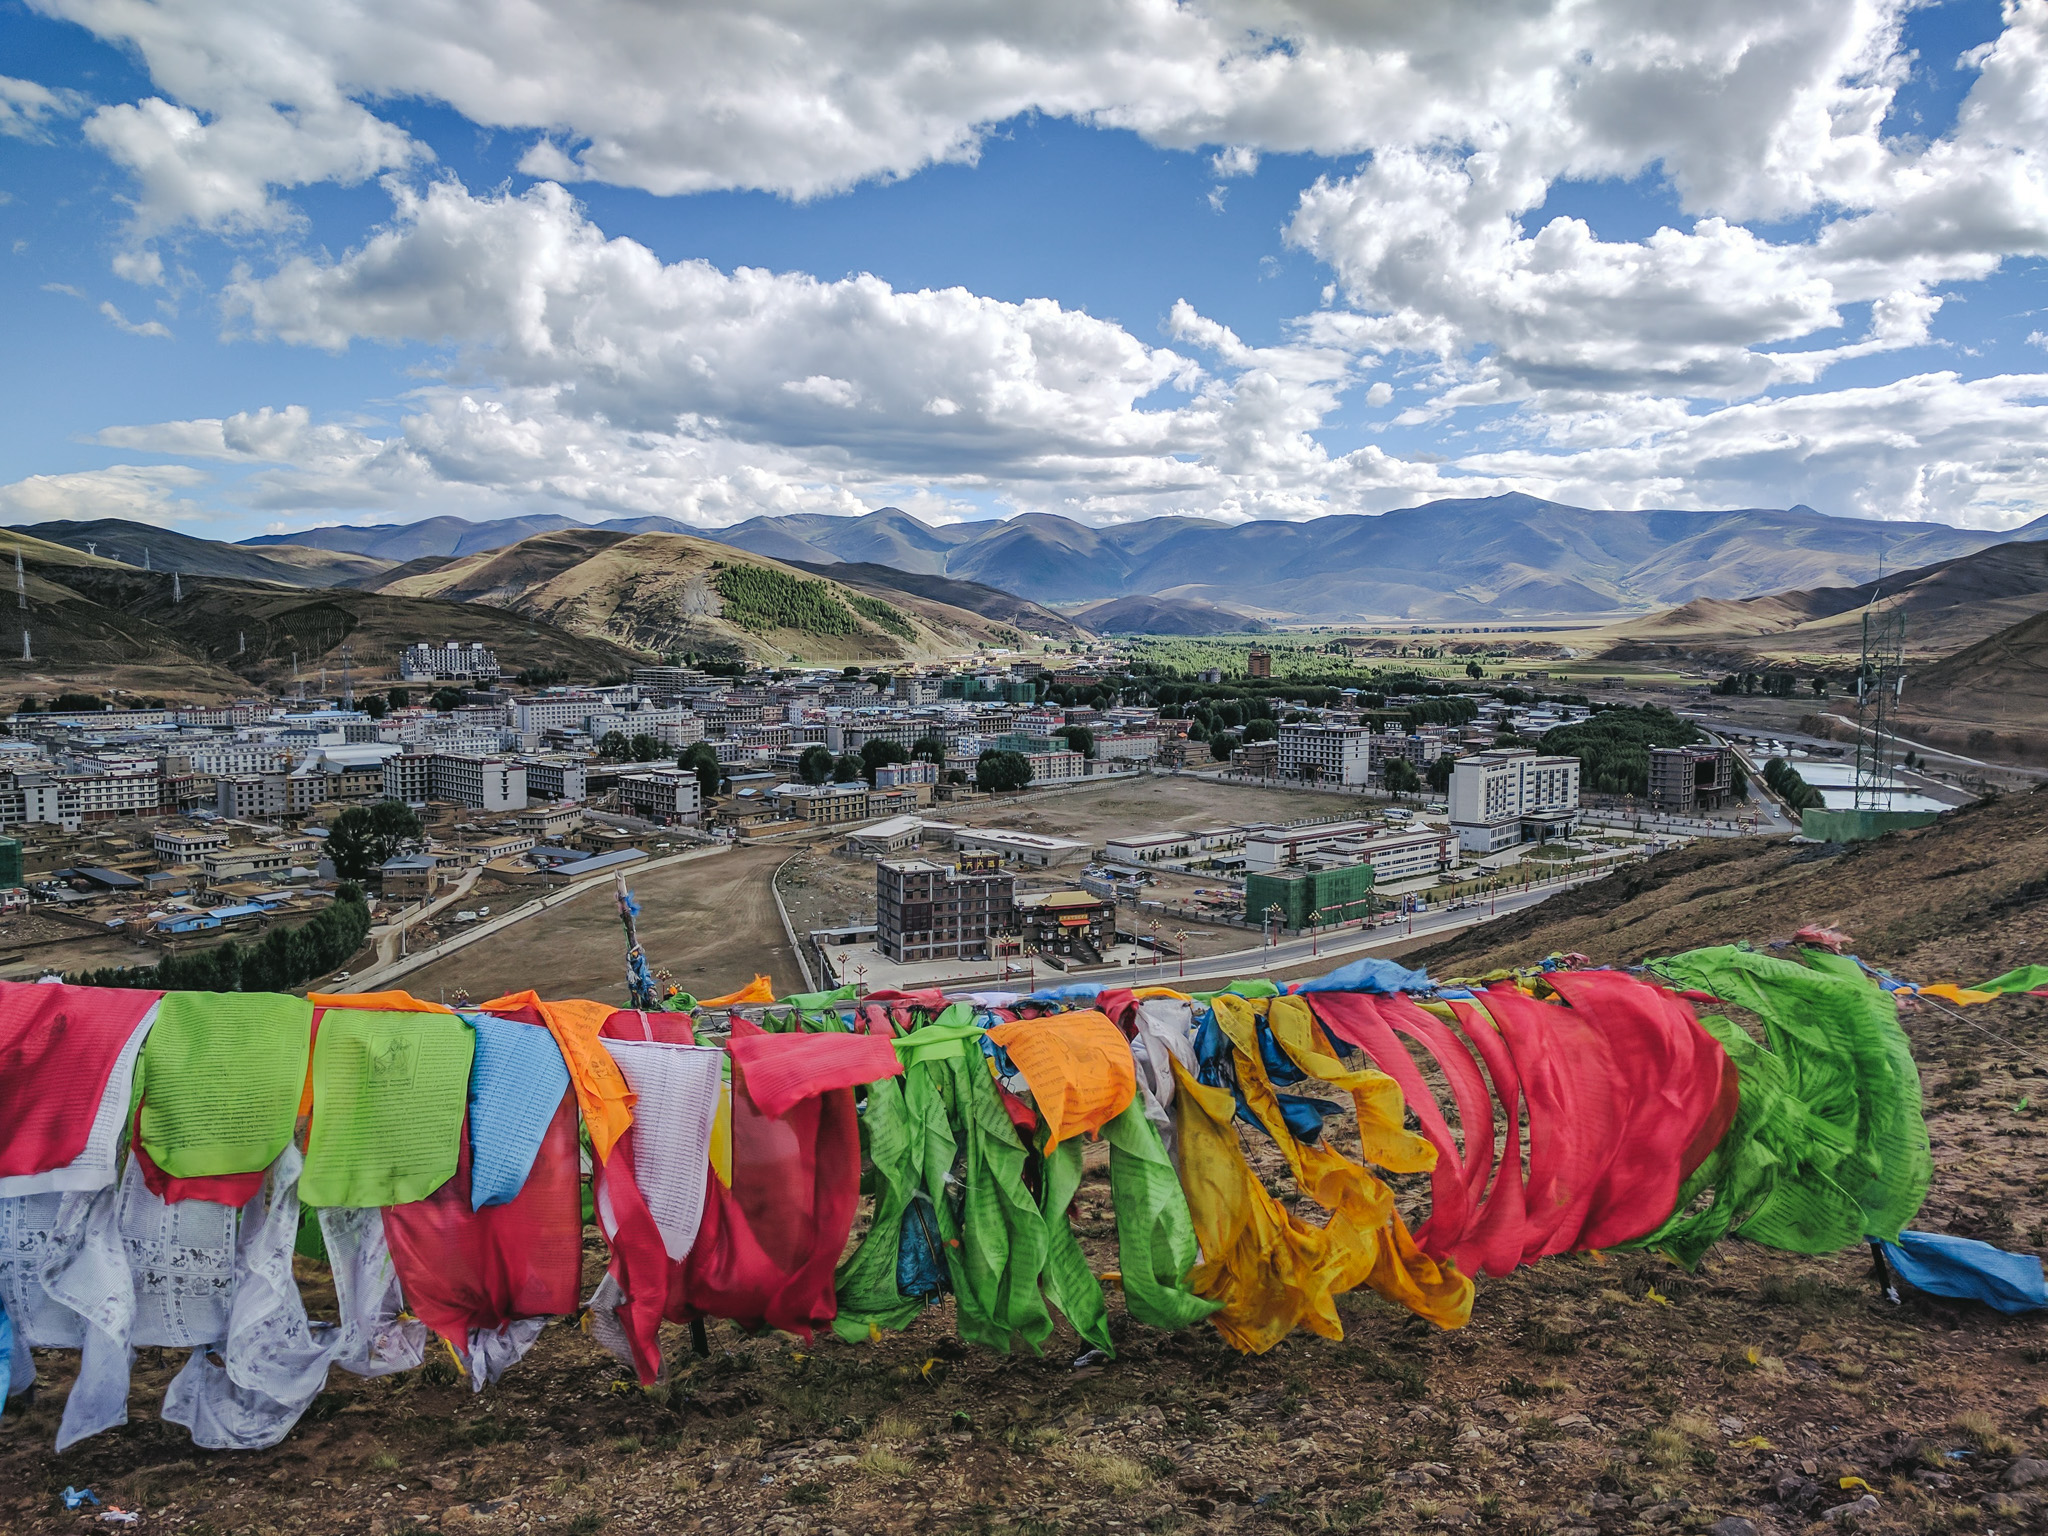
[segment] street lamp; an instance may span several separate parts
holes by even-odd
[[[1177,955],[1179,967],[1179,978],[1185,980],[1185,942],[1188,936],[1185,930],[1176,931]]]
[[[1278,903],[1274,901],[1266,910],[1264,915],[1272,927],[1271,946],[1277,947],[1278,939],[1285,913]]]

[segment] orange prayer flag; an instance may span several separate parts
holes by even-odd
[[[756,974],[748,985],[735,992],[719,997],[699,1000],[698,1007],[727,1007],[736,1005],[772,1003],[775,999],[771,979],[765,975]]]
[[[1034,1100],[1048,1130],[1048,1152],[1062,1140],[1083,1133],[1094,1133],[1128,1106],[1136,1093],[1135,1066],[1127,1040],[1106,1015],[1091,1009],[997,1025],[987,1031],[989,1038],[1004,1049],[1029,1082]]]

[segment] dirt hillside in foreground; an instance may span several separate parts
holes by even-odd
[[[1863,958],[1919,980],[1981,980],[2031,960],[2048,961],[2048,791],[2009,796],[1953,813],[1932,826],[1840,850],[1775,841],[1707,840],[1409,955],[1409,963],[1426,963],[1434,976],[1473,975],[1500,965],[1523,964],[1553,951],[1579,951],[1601,964],[1636,963],[1649,956],[1717,943],[1787,939],[1807,923],[1821,923],[1849,933]]]
[[[144,1513],[143,1530],[201,1533],[721,1533],[943,1533],[1452,1532],[1613,1536],[1704,1531],[1733,1514],[1765,1536],[1791,1536],[1868,1487],[1879,1503],[1858,1529],[1923,1534],[2038,1529],[2046,1500],[2029,1459],[2048,1454],[2048,1342],[2041,1322],[1911,1295],[1897,1308],[1875,1297],[1861,1251],[1808,1259],[1731,1241],[1690,1275],[1661,1260],[1623,1253],[1558,1259],[1480,1283],[1472,1324],[1443,1334],[1361,1291],[1339,1302],[1344,1340],[1297,1334],[1263,1357],[1237,1357],[1206,1327],[1166,1336],[1132,1325],[1111,1293],[1117,1360],[1074,1370],[1080,1342],[1062,1326],[1040,1358],[959,1347],[947,1307],[872,1345],[750,1337],[713,1322],[710,1359],[691,1358],[682,1329],[665,1329],[673,1379],[643,1392],[573,1324],[548,1328],[532,1354],[496,1387],[474,1396],[446,1363],[372,1383],[337,1372],[300,1427],[276,1449],[251,1454],[202,1452],[156,1412],[179,1353],[141,1351],[129,1424],[57,1456],[50,1448],[76,1357],[39,1355],[44,1391],[0,1420],[0,1532],[108,1530],[60,1507],[67,1484]],[[1973,979],[2023,959],[2048,959],[2042,849],[2048,794],[1965,812],[1935,829],[1828,858],[1734,842],[1690,849],[1429,954],[1438,974],[1567,946],[1615,960],[1734,937],[1764,943],[1811,919],[1847,926],[1863,954],[1921,976]],[[1919,1222],[2039,1253],[2048,1174],[2039,1101],[2048,1088],[2048,1003],[2014,998],[1956,1019],[1924,1008],[1906,1017],[1926,1092],[1937,1180]],[[1092,1266],[1116,1267],[1111,1189],[1094,1153],[1073,1214]],[[1246,1142],[1269,1187],[1293,1192],[1269,1145]],[[1427,1208],[1425,1177],[1393,1180],[1411,1222]],[[301,1262],[315,1314],[332,1301],[323,1269]],[[602,1262],[595,1228],[586,1230],[586,1281],[594,1284]]]

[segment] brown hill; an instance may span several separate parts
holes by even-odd
[[[1902,723],[1910,735],[1973,756],[2048,763],[2048,613],[2038,613],[1910,676],[1902,701]]]
[[[325,666],[338,684],[342,644],[350,645],[357,679],[395,677],[399,651],[420,638],[480,641],[494,648],[508,673],[543,665],[588,680],[625,674],[636,654],[604,641],[566,633],[541,620],[482,605],[329,588],[317,590],[265,582],[179,575],[175,600],[172,575],[138,570],[64,549],[55,557],[24,551],[29,603],[22,625],[32,636],[33,660],[23,663],[16,647],[0,666],[0,691],[122,690],[195,700],[248,694],[252,684],[274,686],[290,682],[294,666],[309,681]]]
[[[1074,618],[1101,633],[1193,636],[1266,631],[1270,627],[1262,621],[1216,603],[1193,597],[1165,595],[1136,595],[1090,604],[1075,611]]]
[[[691,536],[660,532],[632,535],[596,530],[569,530],[530,537],[507,547],[460,557],[383,585],[383,593],[495,604],[551,623],[567,631],[644,651],[739,656],[758,661],[824,663],[926,659],[971,648],[977,643],[1016,644],[1022,638],[1012,627],[973,612],[893,588],[884,596],[855,584],[816,576],[763,556]]]
[[[1739,600],[1700,598],[1679,607],[1615,627],[1609,657],[1622,660],[1667,656],[1717,657],[1735,665],[1745,656],[1760,662],[1823,667],[1852,664],[1860,653],[1862,619],[1866,609],[1904,614],[1908,655],[1925,660],[1956,652],[2048,607],[2048,542],[2011,542],[1858,585],[1808,588]]]
[[[1966,806],[1928,827],[1852,846],[1838,856],[1772,839],[1707,839],[1402,957],[1407,964],[1425,963],[1437,978],[1480,975],[1498,966],[1523,965],[1547,953],[1576,951],[1601,964],[1627,964],[1689,948],[1741,941],[1789,940],[1806,923],[1822,923],[1850,934],[1861,957],[1918,981],[1977,981],[2048,956],[2048,892],[2040,877],[2048,865],[2048,790]]]

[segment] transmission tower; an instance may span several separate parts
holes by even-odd
[[[347,710],[354,710],[354,699],[352,681],[352,645],[345,641],[340,648],[340,657],[342,665],[342,709]]]
[[[1880,565],[1879,588],[1862,614],[1862,648],[1857,677],[1857,731],[1855,809],[1889,810],[1895,788],[1891,767],[1896,753],[1896,714],[1904,683],[1903,649],[1905,624],[1903,613],[1896,609],[1882,610],[1882,569]]]
[[[21,552],[18,547],[15,553],[15,566],[18,607],[25,612],[28,607],[24,565]]]

